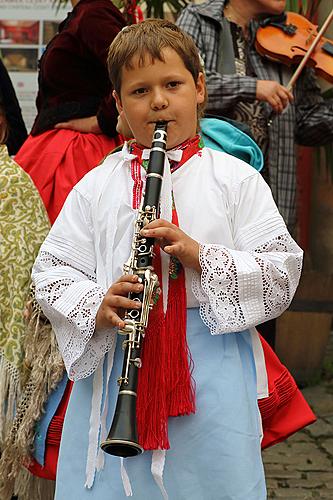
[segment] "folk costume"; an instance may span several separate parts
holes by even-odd
[[[110,0],[80,0],[64,21],[60,24],[58,34],[50,41],[40,61],[39,82],[39,89],[36,103],[38,112],[30,135],[16,156],[16,161],[29,173],[38,189],[46,207],[51,223],[55,220],[70,190],[89,170],[97,165],[111,151],[123,141],[116,131],[117,118],[118,114],[111,93],[111,86],[108,75],[107,64],[108,49],[115,36],[126,24],[122,15]],[[72,130],[54,129],[55,124],[73,119],[89,117],[96,115],[102,134],[80,133]]]
[[[192,374],[195,384],[195,413],[168,420],[170,450],[147,451],[138,457],[124,460],[104,454],[99,448],[100,441],[105,439],[114,410],[117,393],[116,379],[121,372],[122,356],[120,343],[114,330],[95,331],[95,316],[108,287],[123,274],[122,267],[129,254],[137,208],[145,182],[144,160],[150,151],[124,147],[122,151],[107,157],[103,164],[92,171],[73,189],[42,248],[33,270],[37,299],[53,326],[69,377],[75,382],[65,418],[57,472],[56,499],[75,496],[103,498],[107,495],[122,499],[131,493],[137,498],[206,499],[246,498],[255,500],[267,498],[260,449],[262,433],[257,397],[269,396],[263,352],[255,327],[257,323],[275,317],[288,307],[298,283],[302,262],[302,252],[290,235],[274,203],[269,189],[258,172],[243,162],[224,153],[205,148],[196,139],[186,148],[168,152],[161,198],[161,216],[171,221],[173,199],[181,229],[200,242],[201,275],[185,269],[187,312],[187,341],[194,367]],[[161,251],[163,300],[167,297],[172,275],[177,274]]]
[[[207,113],[225,116],[249,125],[256,141],[263,149],[267,171],[263,172],[272,190],[274,199],[289,229],[293,232],[296,222],[296,144],[308,146],[317,146],[333,142],[333,99],[323,99],[312,69],[306,67],[297,81],[293,90],[294,102],[289,104],[282,114],[274,117],[270,127],[266,127],[271,114],[271,108],[268,103],[256,101],[256,80],[274,80],[286,86],[292,75],[293,69],[260,56],[254,46],[257,23],[253,20],[249,26],[250,34],[249,40],[245,40],[241,28],[227,19],[224,14],[227,0],[208,0],[197,5],[191,4],[186,7],[177,19],[177,25],[192,37],[204,61],[208,96]]]

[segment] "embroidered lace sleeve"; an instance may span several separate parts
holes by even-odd
[[[297,287],[301,271],[302,261],[302,251],[287,232],[278,235],[248,252],[229,249],[221,245],[200,245],[200,262],[202,269],[201,279],[197,274],[193,280],[193,291],[200,303],[200,313],[203,321],[210,329],[213,334],[241,331],[278,316],[288,307]]]
[[[115,337],[112,329],[100,331],[95,331],[95,319],[97,311],[106,292],[96,282],[94,253],[90,244],[89,227],[86,222],[80,226],[77,217],[75,230],[69,224],[65,213],[61,224],[56,223],[42,246],[38,257],[34,265],[32,277],[35,284],[36,298],[51,323],[57,338],[58,344],[69,376],[72,380],[76,380],[87,377],[93,373],[104,354],[113,347]],[[67,217],[70,211],[73,216],[73,208],[67,209]]]
[[[242,331],[278,316],[289,306],[297,287],[301,272],[303,252],[290,235],[272,197],[270,189],[259,174],[252,174],[231,188],[228,201],[233,245],[213,244],[201,244],[199,257],[202,270],[201,276],[195,274],[192,280],[193,293],[199,301],[201,317],[213,334]]]

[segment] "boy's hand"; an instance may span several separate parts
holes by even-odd
[[[130,292],[139,293],[143,290],[143,284],[138,283],[138,276],[134,275],[123,275],[109,288],[98,310],[96,317],[96,330],[114,327],[121,328],[125,328],[125,322],[121,319],[125,309],[141,309],[141,302],[131,300],[127,297]]]
[[[96,116],[93,116],[85,118],[73,119],[66,122],[57,123],[54,127],[56,129],[67,129],[72,130],[83,133],[88,133],[101,134],[102,132],[99,126]]]
[[[148,237],[153,237],[160,246],[167,254],[177,257],[184,267],[188,267],[193,269],[200,273],[201,273],[201,269],[199,261],[199,243],[195,240],[191,238],[177,226],[162,219],[156,219],[141,230],[141,235]]]

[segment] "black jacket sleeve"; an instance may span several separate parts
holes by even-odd
[[[23,120],[20,106],[16,96],[15,91],[6,68],[0,58],[0,97],[1,103],[5,112],[8,125],[8,137],[6,141],[7,148],[10,155],[15,155],[27,137],[27,131]]]

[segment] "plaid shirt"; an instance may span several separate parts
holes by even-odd
[[[275,116],[269,129],[269,146],[267,155],[270,187],[278,207],[290,230],[294,229],[296,222],[296,143],[308,146],[319,146],[333,141],[333,100],[323,100],[312,69],[306,68],[299,78],[293,91],[295,100],[286,109],[282,115]],[[218,71],[219,42],[222,26],[223,9],[227,0],[211,0],[199,5],[189,5],[181,14],[177,21],[178,25],[194,39],[204,61],[209,100],[207,108],[207,112],[219,115],[230,116],[232,108],[238,101],[253,102],[256,97],[256,79],[277,81],[286,86],[294,72],[291,68],[262,58],[255,49],[254,44],[256,25],[253,21],[250,27],[251,36],[247,48],[247,68],[252,76],[230,75],[221,75]],[[270,105],[262,102],[263,111],[269,119],[271,112]]]

